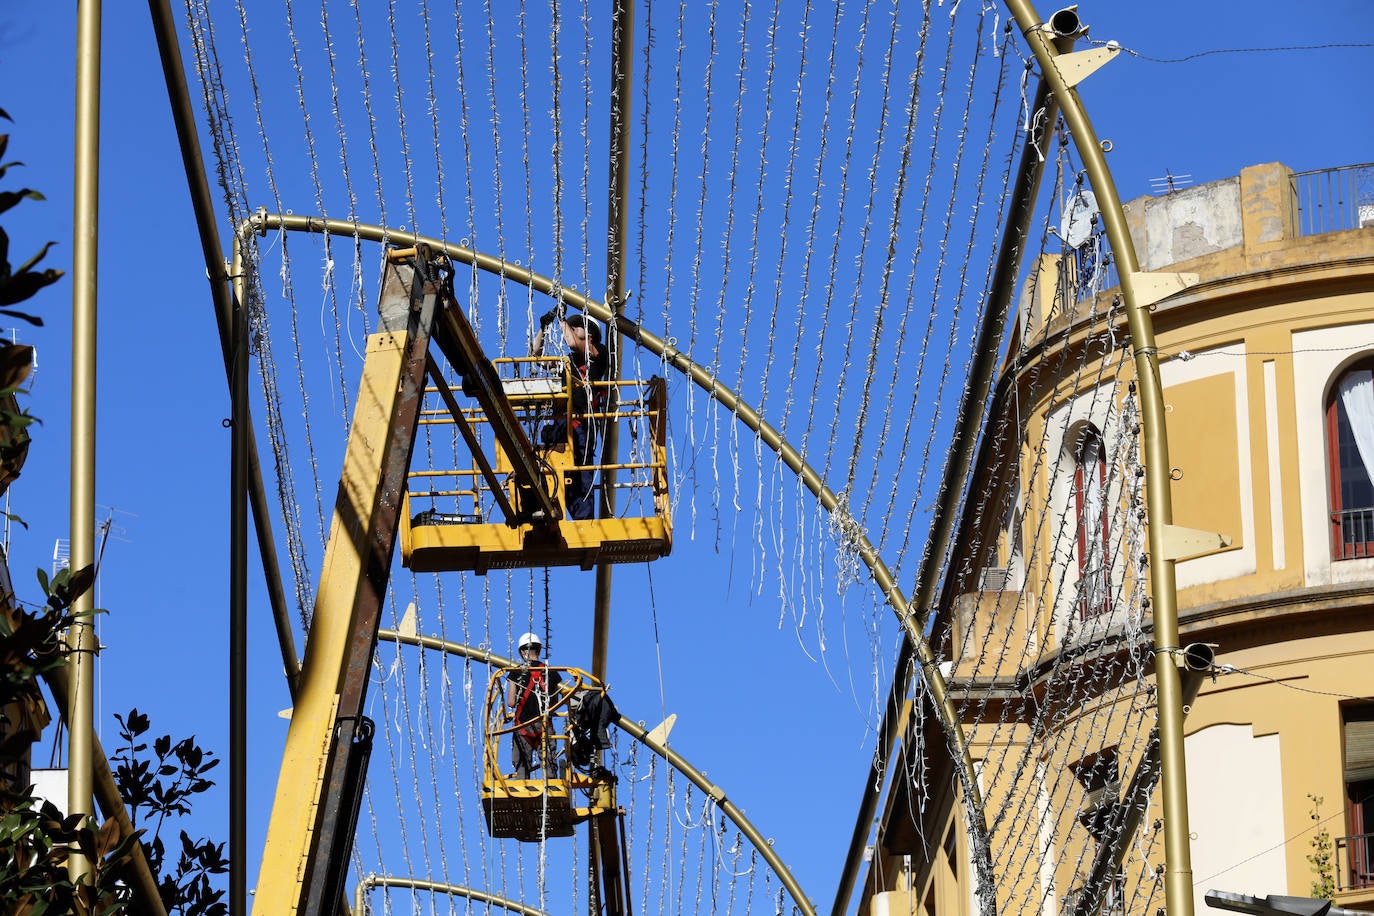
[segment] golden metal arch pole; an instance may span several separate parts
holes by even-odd
[[[355,892],[355,903],[353,916],[366,916],[366,892],[375,887],[396,887],[422,890],[464,897],[494,906],[498,906],[522,916],[548,916],[544,911],[492,894],[468,887],[409,877],[369,874],[360,881]]]
[[[1167,433],[1152,321],[1135,288],[1138,263],[1117,191],[1098,139],[1078,95],[1059,69],[1052,33],[1040,19],[1029,0],[1006,0],[1060,106],[1093,188],[1116,263],[1134,354],[1141,409],[1146,478],[1146,500],[1158,715],[1162,771],[1161,783],[1165,839],[1165,891],[1168,916],[1192,916],[1194,911],[1183,739],[1182,684],[1175,656],[1178,649],[1178,629],[1175,560],[1168,558],[1164,546],[1164,531],[1172,522]],[[1055,16],[1074,16],[1070,9]]]
[[[73,571],[94,567],[94,531],[96,367],[98,180],[100,114],[101,0],[80,0],[77,13],[74,179],[74,231],[72,285],[72,350],[70,524],[70,563]],[[94,675],[97,644],[93,626],[94,594],[90,587],[75,597],[71,610],[76,617],[69,634],[71,676],[69,701],[68,814],[93,816],[93,784]],[[69,857],[69,874],[74,882],[90,884],[93,877],[89,860],[74,848]]]
[[[607,278],[607,306],[616,319],[624,315],[626,243],[628,235],[628,204],[634,16],[634,0],[616,0],[612,44],[612,67],[610,160],[611,178],[608,203]],[[592,675],[605,682],[609,636],[612,571],[611,564],[598,564],[595,575]],[[620,379],[621,338],[613,326],[608,323],[604,340],[609,352],[608,378],[614,383]],[[600,514],[603,518],[615,515],[615,471],[607,469],[601,472]],[[601,465],[615,465],[618,460],[618,424],[610,423],[607,427],[602,445]],[[608,398],[618,398],[618,385],[612,384],[608,391]]]
[[[630,320],[616,316],[603,305],[572,289],[558,288],[561,300],[608,324],[608,330],[629,339],[661,359],[664,364],[682,373],[760,438],[803,483],[827,512],[833,514],[841,507],[840,500],[791,444],[731,389],[686,354]],[[843,526],[846,535],[913,645],[942,725],[951,736],[960,779],[970,811],[981,812],[984,807],[969,749],[932,649],[913,610],[871,542],[855,524]],[[396,244],[424,244],[458,261],[544,294],[553,294],[556,286],[551,279],[512,262],[446,241],[373,225],[321,217],[274,214],[261,210],[242,224],[240,234],[251,231],[265,233],[274,229],[334,234],[374,242],[390,241]],[[241,273],[242,246],[235,249],[235,275]]]

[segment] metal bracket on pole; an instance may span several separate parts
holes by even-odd
[[[1146,308],[1199,282],[1199,275],[1194,273],[1142,272],[1131,272],[1130,277],[1134,289],[1137,307]]]
[[[647,743],[661,747],[666,747],[668,736],[675,723],[677,717],[676,714],[671,714],[651,731],[648,734],[645,739]]]
[[[418,632],[417,610],[415,601],[409,602],[400,622],[396,628],[396,632],[408,636],[416,636]]]
[[[1180,560],[1189,559],[1217,552],[1231,546],[1233,540],[1229,535],[1169,524],[1162,527],[1163,560]]]
[[[1120,47],[1115,44],[1057,55],[1054,59],[1054,64],[1059,70],[1067,86],[1074,87],[1116,57],[1120,51]]]

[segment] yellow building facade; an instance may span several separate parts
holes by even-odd
[[[1195,910],[1207,913],[1206,891],[1307,896],[1326,889],[1340,907],[1374,910],[1374,376],[1374,211],[1369,166],[1300,175],[1270,163],[1225,180],[1130,202],[1125,207],[1142,270],[1195,274],[1198,281],[1155,305],[1153,317],[1167,417],[1175,525],[1225,535],[1229,544],[1177,562],[1180,644],[1212,646],[1216,657],[1187,713],[1185,741]],[[969,815],[932,707],[920,689],[909,704],[912,720],[892,767],[865,887],[864,912],[967,916],[995,907],[997,913],[1154,913],[1163,910],[1161,814],[1152,776],[1154,711],[1142,459],[1131,347],[1106,251],[1082,247],[1043,255],[1031,267],[996,394],[932,634],[975,766],[985,824]]]

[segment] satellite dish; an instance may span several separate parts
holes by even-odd
[[[1094,221],[1100,212],[1095,197],[1091,191],[1085,188],[1078,188],[1068,207],[1062,216],[1059,231],[1060,238],[1071,248],[1078,249],[1092,237]]]

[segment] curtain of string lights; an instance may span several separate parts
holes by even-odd
[[[863,576],[853,534],[863,533],[906,588],[916,574],[995,260],[1015,162],[1027,132],[1033,68],[1002,7],[992,2],[679,2],[636,9],[627,315],[683,351],[779,430],[842,501],[827,514],[764,443],[710,396],[648,352],[624,348],[623,375],[668,378],[675,551],[666,561],[616,572],[616,604],[654,615],[684,608],[675,582],[692,581],[705,661],[729,650],[734,613],[763,617],[793,654],[796,677],[833,682],[870,730],[880,716],[901,630]],[[605,298],[611,17],[609,4],[408,0],[187,0],[184,34],[228,227],[260,209],[380,225],[462,244],[552,278],[549,297],[497,275],[462,269],[456,292],[489,355],[524,355],[539,317],[568,290]],[[967,726],[992,744],[981,777],[1012,787],[988,796],[986,814],[995,881],[1030,895],[1080,822],[1053,806],[1076,777],[1069,766],[1113,736],[1123,759],[1142,754],[1153,718],[1143,659],[1137,421],[1111,307],[1101,307],[1089,347],[1061,355],[1075,364],[1021,367],[1026,403],[1088,393],[1104,446],[1102,491],[1114,538],[1102,582],[1116,611],[1103,617],[1056,616],[1057,640],[1115,648],[1111,665],[1080,664],[1065,654],[1037,698],[966,694]],[[578,841],[495,842],[483,831],[479,794],[485,665],[386,643],[376,655],[369,702],[379,730],[354,848],[355,881],[370,873],[413,876],[482,890],[552,913],[586,906],[586,853]],[[255,401],[290,596],[306,633],[366,336],[373,327],[383,252],[354,236],[253,236],[248,257]],[[624,735],[610,755],[626,810],[633,905],[641,912],[792,912],[797,903],[707,795]],[[384,615],[392,627],[413,604],[421,633],[504,652],[525,629],[574,647],[585,642],[590,617],[557,600],[573,571],[493,571],[485,576],[409,574],[396,563]],[[1028,512],[1012,487],[975,493],[963,509],[971,531],[1024,513],[1022,567],[1059,562],[1074,549],[1075,521],[1067,512]],[[1000,411],[982,437],[1020,462],[1022,479],[1063,477],[1073,449],[1067,414],[1059,431],[1029,430],[1024,413]],[[1059,145],[1026,259],[1065,252],[1052,228],[1081,180],[1067,143]],[[761,688],[786,724],[826,730],[740,666],[728,680],[703,678],[691,686],[699,702],[722,705]],[[377,887],[368,896],[380,912],[465,912],[482,904],[430,891]],[[1013,634],[973,625],[936,646],[946,660],[1024,653]],[[656,721],[665,708],[661,668],[615,692],[622,713]],[[855,748],[855,767],[807,790],[851,795],[870,752]],[[414,461],[451,462],[456,442],[425,432]],[[1091,312],[1108,274],[1090,271],[1069,297]],[[1049,578],[1046,594],[1020,596],[1026,607],[1051,606],[1069,586]],[[916,762],[912,805],[930,797],[925,765]],[[813,838],[777,836],[783,859]],[[1035,341],[1022,329],[1009,358],[1018,360]],[[955,578],[979,574],[972,558],[945,571]],[[765,784],[728,788],[742,805]],[[843,837],[851,822],[815,825]],[[612,666],[628,650],[611,635]]]

